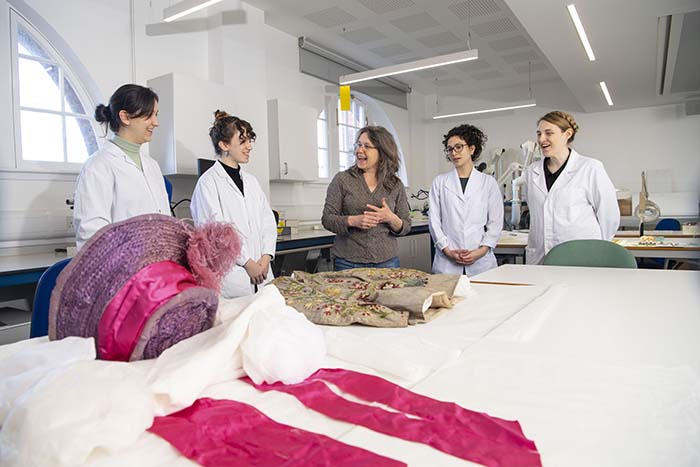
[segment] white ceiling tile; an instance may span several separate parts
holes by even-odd
[[[396,55],[406,54],[410,52],[410,50],[404,46],[399,44],[391,44],[389,45],[383,46],[370,49],[369,50],[374,53],[382,57],[392,57]]]
[[[491,71],[486,71],[472,74],[471,77],[476,80],[483,80],[499,78],[503,76],[503,75],[500,71],[496,70],[489,70]]]
[[[357,20],[357,18],[339,7],[333,7],[311,13],[303,16],[308,20],[324,28],[329,28],[349,23]]]
[[[471,0],[452,5],[447,8],[461,20],[468,20],[471,14],[471,18],[497,13],[501,11],[500,9],[494,0]]]
[[[533,73],[547,71],[549,67],[544,63],[540,62],[536,62],[531,64]],[[529,67],[527,63],[523,65],[518,65],[513,67],[514,71],[519,74],[525,74],[529,73]]]
[[[390,21],[395,27],[404,32],[408,33],[433,27],[440,25],[435,19],[426,12],[419,13]]]
[[[529,41],[524,37],[520,35],[512,37],[506,38],[490,42],[488,44],[494,51],[500,52],[511,49],[530,46]]]
[[[532,50],[525,51],[516,53],[502,56],[502,58],[506,63],[511,64],[521,62],[532,61],[536,60],[540,58],[536,52]]]
[[[410,7],[415,6],[414,0],[355,0],[376,14],[382,14]]]
[[[346,32],[339,35],[349,41],[355,44],[359,45],[364,44],[378,40],[386,38],[384,34],[372,27],[365,27],[357,30]]]
[[[458,43],[462,41],[461,39],[451,32],[442,32],[422,37],[417,39],[417,41],[429,48],[435,48]]]
[[[474,25],[471,28],[475,33],[482,37],[509,32],[513,32],[518,30],[517,26],[508,18],[501,18],[496,20]]]

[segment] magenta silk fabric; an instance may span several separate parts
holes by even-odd
[[[205,467],[271,466],[300,467],[330,466],[349,467],[398,467],[406,464],[373,453],[369,451],[342,443],[331,438],[275,422],[253,407],[237,401],[202,398],[186,409],[163,417],[156,417],[149,431],[165,439],[186,457],[199,463]]]
[[[492,467],[508,466],[519,467],[541,466],[541,461],[534,442],[526,438],[518,422],[505,420],[465,409],[456,404],[439,401],[414,393],[378,377],[341,369],[321,369],[303,382],[293,385],[284,385],[280,383],[255,385],[249,378],[242,378],[262,391],[275,390],[293,395],[308,407],[331,418],[366,427],[378,432],[410,441],[426,444],[444,452],[469,461]],[[399,413],[387,411],[382,408],[350,401],[333,392],[326,383],[334,384],[344,392],[368,402],[378,402],[399,411]]]
[[[163,261],[148,265],[132,276],[110,301],[100,319],[98,326],[98,354],[101,359],[119,361],[129,361],[143,328],[148,320],[155,311],[172,298],[181,292],[197,285],[191,273],[184,267],[172,261]]]

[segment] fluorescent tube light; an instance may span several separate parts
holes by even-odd
[[[339,81],[339,85],[346,85],[359,82],[395,75],[442,66],[479,59],[478,58],[478,49],[473,49],[465,51],[404,63],[346,75],[340,76]]]
[[[222,1],[223,0],[209,0],[205,1],[201,0],[183,0],[176,4],[166,8],[163,11],[163,22],[170,22],[202,9],[206,8]]]
[[[601,89],[609,106],[613,106],[613,103],[609,92],[605,82],[604,81],[599,83]]]
[[[570,4],[566,6],[575,26],[577,33],[590,61],[595,61],[595,56],[592,49],[581,21],[574,4]]]
[[[532,107],[536,106],[536,101],[527,101],[518,104],[504,107],[472,111],[459,113],[439,115],[434,116],[433,119],[441,119],[454,117],[486,113],[518,109]]]

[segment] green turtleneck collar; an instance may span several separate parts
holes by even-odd
[[[143,170],[140,155],[140,150],[141,144],[133,143],[122,138],[117,135],[115,135],[112,140],[112,142],[125,152],[128,157],[133,160],[140,170]]]

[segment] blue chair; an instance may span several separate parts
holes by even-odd
[[[30,328],[30,338],[39,337],[44,336],[48,334],[48,316],[51,293],[55,286],[57,278],[66,265],[70,262],[71,258],[65,258],[52,265],[43,273],[38,282],[35,293],[31,323]]]
[[[168,177],[163,176],[165,186],[168,197],[169,202],[172,202],[173,190],[172,182],[167,178]]]
[[[655,225],[655,230],[678,231],[682,230],[681,222],[676,219],[670,218],[666,218],[661,220]]]
[[[635,258],[632,254],[623,247],[615,243],[604,240],[588,239],[586,240],[573,240],[562,243],[556,246],[549,251],[545,257],[543,263],[544,265],[594,267],[627,268],[637,269],[637,264]]]

